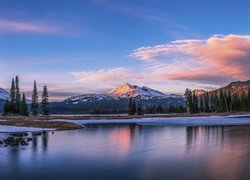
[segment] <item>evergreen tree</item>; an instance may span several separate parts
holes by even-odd
[[[216,99],[214,93],[212,93],[210,97],[210,111],[213,112],[215,111],[216,107]]]
[[[129,111],[129,115],[132,115],[132,110],[133,106],[132,108],[133,103],[132,105],[133,101],[132,96],[129,100],[129,103],[128,107]]]
[[[194,107],[192,99],[192,91],[187,88],[185,91],[184,98],[185,96],[186,110],[188,112],[193,113]]]
[[[136,110],[137,110],[135,101],[133,99],[132,106],[132,115],[135,115],[136,114]]]
[[[15,112],[15,82],[13,78],[12,80],[10,94],[10,103],[9,107],[10,113],[14,114]]]
[[[20,104],[20,113],[19,114],[23,116],[28,116],[29,115],[28,110],[27,104],[26,101],[25,95],[23,92],[22,100]]]
[[[198,99],[194,92],[193,93],[192,101],[193,107],[193,113],[198,113],[199,111],[198,103]]]
[[[38,94],[37,90],[36,81],[34,81],[34,87],[32,95],[32,101],[31,108],[31,112],[33,116],[37,116],[38,115],[39,107],[38,98]]]
[[[11,112],[10,107],[10,103],[9,99],[6,99],[4,106],[4,110],[3,115],[7,115]]]
[[[199,106],[200,112],[204,112],[204,98],[202,94],[199,99],[199,103],[200,101]]]
[[[47,86],[44,86],[42,96],[41,106],[41,110],[43,115],[49,115],[49,103],[48,96],[49,98],[48,94],[48,91]]]
[[[209,101],[209,95],[207,91],[204,95],[204,111],[208,113],[210,112]]]
[[[220,108],[219,106],[219,112],[225,112],[226,110],[225,100],[223,91],[221,90],[223,89],[220,89],[219,96],[219,104]]]
[[[139,115],[143,115],[143,110],[141,102],[139,102],[138,104],[137,111],[138,116]]]
[[[19,80],[18,76],[16,76],[15,81],[15,93],[14,98],[15,96],[15,106],[14,104],[15,108],[15,113],[18,114],[19,114],[20,111],[21,97],[19,86]]]

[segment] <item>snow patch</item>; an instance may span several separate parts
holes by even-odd
[[[47,131],[54,131],[57,129],[49,128],[40,128],[26,127],[10,126],[0,125],[0,133],[5,133],[20,132],[32,132]]]
[[[136,119],[138,118],[132,119],[115,119],[109,120],[105,119],[101,120],[65,120],[61,119],[53,120],[51,121],[55,121],[70,122],[75,123],[79,125],[96,124],[121,124],[132,123],[141,125],[158,126],[221,126],[242,125],[250,125],[250,117],[242,118],[233,118],[218,116],[211,116],[209,117],[186,117],[166,118],[146,118]]]

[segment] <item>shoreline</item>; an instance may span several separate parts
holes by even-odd
[[[62,130],[72,130],[84,128],[81,124],[73,122],[79,120],[83,121],[92,120],[116,120],[122,123],[123,120],[132,120],[134,119],[135,121],[142,118],[144,119],[159,118],[190,118],[194,117],[194,118],[214,116],[223,116],[221,117],[229,116],[233,116],[231,117],[238,116],[239,118],[246,117],[250,117],[250,116],[250,112],[239,112],[237,113],[210,113],[190,114],[186,113],[180,114],[168,114],[140,115],[129,116],[121,115],[111,115],[113,116],[107,115],[93,115],[89,116],[77,115],[66,116],[62,115],[40,116],[33,117],[31,116],[27,117],[19,116],[0,116],[0,126],[11,126],[24,127],[37,128],[52,129],[56,129],[57,131]],[[249,116],[243,116],[245,115],[249,115]],[[61,121],[57,121],[59,120],[63,120]],[[67,121],[63,121],[64,120],[68,120]]]

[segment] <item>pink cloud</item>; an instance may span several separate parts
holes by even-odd
[[[85,83],[99,83],[116,81],[120,81],[124,80],[125,81],[133,76],[133,71],[129,69],[121,67],[115,67],[117,68],[103,69],[102,69],[94,71],[89,71],[73,72],[72,75],[76,78],[78,82]]]
[[[26,32],[43,33],[54,33],[58,31],[59,30],[57,27],[49,26],[43,23],[33,22],[16,21],[8,20],[0,20],[0,32]]]
[[[0,19],[0,33],[29,33],[44,34],[48,34],[67,35],[73,36],[77,35],[81,35],[83,33],[79,32],[78,32],[72,28],[70,24],[61,24],[49,22],[37,21],[24,21],[5,19]]]
[[[226,80],[244,80],[249,79],[250,75],[250,36],[244,35],[215,35],[205,40],[195,39],[181,40],[173,41],[167,44],[158,45],[149,47],[142,47],[133,51],[132,56],[149,63],[152,60],[159,60],[162,67],[154,70],[156,74],[166,79],[177,80],[187,80],[205,82],[205,81],[209,82],[220,83]]]

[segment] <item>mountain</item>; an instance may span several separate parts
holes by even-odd
[[[239,81],[233,82],[222,88],[222,90],[227,91],[229,91],[230,90],[232,94],[247,94],[249,92],[250,88],[250,80],[246,81]]]
[[[121,85],[107,93],[109,94],[117,96],[120,98],[141,97],[139,98],[143,99],[160,98],[165,98],[169,97],[169,96],[161,92],[144,86],[140,87],[136,85],[133,85],[133,86],[128,83],[125,83]]]
[[[199,96],[205,93],[206,91],[202,89],[196,89],[191,92],[197,96]]]
[[[137,101],[141,101],[144,107],[150,106],[161,105],[167,106],[172,105],[184,105],[184,100],[183,96],[177,95],[168,95],[159,91],[144,86],[140,87],[136,85],[132,85],[128,83],[123,83],[123,84],[112,90],[106,93],[100,94],[85,94],[68,98],[61,102],[50,103],[50,109],[51,113],[62,113],[66,114],[73,113],[88,113],[93,112],[100,111],[104,113],[109,113],[114,110],[114,112],[127,113],[127,110],[129,102],[129,98],[132,97]]]
[[[218,92],[222,89],[223,92],[229,92],[229,91],[233,94],[240,94],[240,95],[244,94],[248,94],[248,93],[250,90],[250,80],[246,81],[237,81],[229,83],[228,85],[218,89],[211,91],[208,92],[211,93],[220,93]],[[194,93],[199,96],[205,93],[207,91],[200,89],[196,89],[192,91]]]
[[[9,91],[8,93],[5,89],[1,88],[0,89],[0,100],[7,100],[5,99],[9,98]]]
[[[161,92],[144,86],[140,87],[136,85],[132,85],[128,83],[123,83],[123,84],[105,94],[87,94],[76,96],[70,97],[63,101],[67,104],[72,104],[85,103],[98,101],[103,100],[114,100],[127,99],[131,97],[144,100],[155,99],[164,99],[172,97],[177,97],[179,98],[181,96],[173,95],[168,95]]]

